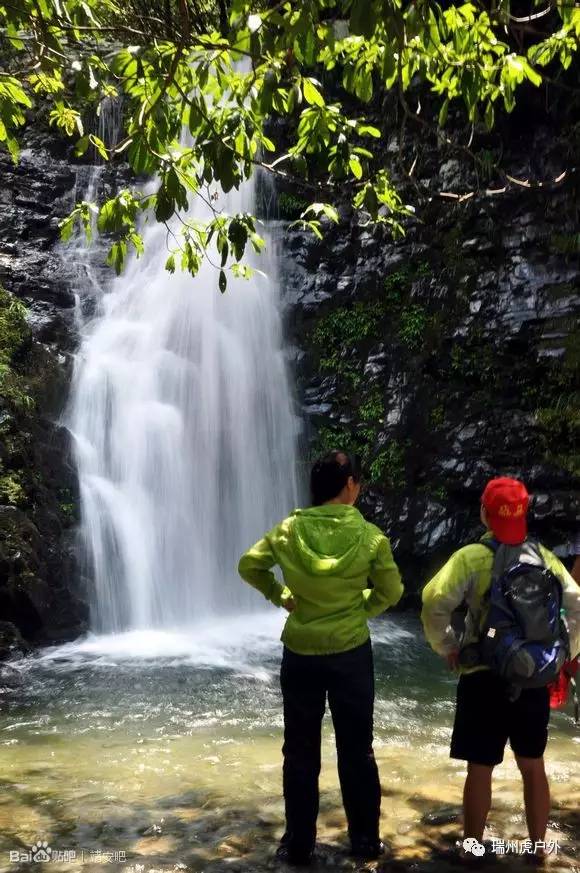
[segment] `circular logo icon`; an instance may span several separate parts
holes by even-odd
[[[479,842],[476,838],[469,837],[463,840],[463,849],[467,852],[471,853],[478,857],[482,857],[485,853],[485,848],[483,844]]]

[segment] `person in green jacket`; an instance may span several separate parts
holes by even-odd
[[[471,664],[468,655],[476,652],[485,615],[485,597],[491,586],[495,553],[487,544],[493,539],[498,543],[514,546],[534,545],[527,538],[527,515],[529,496],[524,484],[513,478],[496,478],[488,483],[481,499],[481,519],[487,530],[481,541],[459,549],[423,590],[422,620],[426,637],[432,648],[446,659],[449,667],[460,672],[455,718],[451,744],[451,757],[468,761],[468,766],[463,798],[464,836],[481,842],[490,807],[493,768],[502,761],[508,738],[523,780],[525,807],[529,836],[539,856],[542,852],[549,812],[550,798],[543,757],[547,741],[549,717],[549,695],[547,687],[524,688],[514,701],[506,682],[498,675],[477,662]],[[537,543],[543,562],[561,581],[572,656],[580,650],[580,590],[563,565],[552,552]],[[461,641],[454,627],[453,615],[461,605],[467,609]]]
[[[368,621],[399,601],[403,591],[400,575],[393,558],[389,540],[354,507],[360,491],[360,467],[356,458],[335,450],[313,464],[310,480],[312,507],[294,511],[243,555],[239,563],[240,576],[273,603],[289,611],[282,635],[284,645],[281,674],[284,711],[283,780],[287,826],[277,853],[278,859],[294,864],[308,864],[313,858],[319,802],[318,781],[321,763],[321,723],[324,716],[327,694],[335,731],[339,776],[353,855],[367,858],[378,857],[383,848],[379,835],[380,785],[373,749],[374,672]],[[279,582],[272,571],[274,564],[280,566],[285,584]]]

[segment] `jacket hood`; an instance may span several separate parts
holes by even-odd
[[[363,517],[355,507],[343,504],[326,504],[321,506],[297,510],[291,514],[295,521],[292,527],[292,537],[297,555],[307,572],[312,575],[336,575],[344,571],[353,563],[363,542],[366,524]]]

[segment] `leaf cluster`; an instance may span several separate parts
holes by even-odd
[[[178,265],[195,274],[209,247],[218,246],[220,288],[227,270],[238,269],[247,243],[261,249],[250,217],[226,217],[217,195],[237,188],[259,168],[287,181],[298,178],[312,199],[298,221],[317,235],[339,218],[337,203],[348,197],[363,223],[382,223],[399,235],[412,208],[404,202],[381,158],[382,130],[371,121],[373,96],[393,92],[408,115],[412,89],[429,88],[438,107],[438,125],[445,128],[451,104],[462,107],[470,124],[493,128],[499,112],[512,112],[522,85],[541,86],[547,68],[569,69],[577,53],[580,34],[580,8],[556,0],[528,48],[509,37],[521,20],[513,17],[509,0],[499,0],[489,8],[469,2],[440,4],[431,0],[309,0],[262,3],[239,0],[204,5],[190,0],[132,0],[127,7],[118,0],[21,0],[0,6],[0,37],[7,68],[0,74],[0,140],[17,160],[19,135],[29,111],[45,112],[49,123],[75,140],[78,157],[93,147],[103,160],[126,159],[137,178],[157,176],[157,191],[145,197],[137,186],[102,204],[79,203],[62,224],[63,235],[68,238],[77,224],[86,232],[112,234],[109,263],[120,272],[130,251],[140,254],[139,216],[145,211],[167,226],[172,245],[167,267]],[[123,132],[119,142],[104,142],[86,123],[112,100],[123,101]],[[182,219],[194,199],[201,198],[212,218],[203,228]],[[285,120],[285,148],[271,136],[275,117]],[[343,85],[339,96],[324,85],[330,78]]]

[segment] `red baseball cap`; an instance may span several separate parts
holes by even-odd
[[[500,477],[489,481],[482,495],[481,502],[486,511],[488,523],[494,535],[499,542],[511,545],[517,545],[523,542],[527,536],[527,514],[529,502],[529,494],[524,484],[520,480],[504,477]]]

